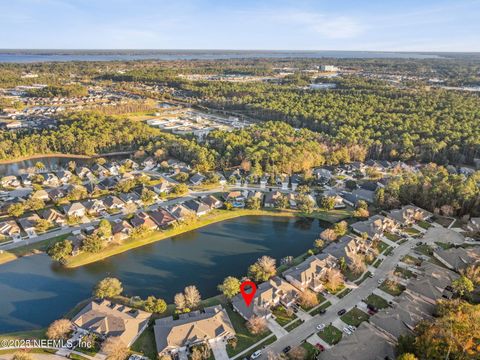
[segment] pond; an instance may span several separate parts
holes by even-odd
[[[51,262],[48,256],[44,254],[29,256],[0,266],[0,333],[34,329],[48,326],[52,321],[61,317],[79,302],[89,297],[95,284],[106,276],[114,276],[122,281],[125,295],[146,297],[152,295],[163,298],[169,303],[173,302],[173,296],[188,285],[196,285],[204,299],[218,294],[217,285],[230,275],[240,277],[246,274],[248,266],[262,255],[273,256],[278,262],[285,256],[297,256],[311,248],[314,240],[326,225],[317,220],[279,217],[258,217],[248,216],[217,223],[117,255],[96,263],[73,269],[65,269]]]

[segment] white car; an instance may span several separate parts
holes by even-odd
[[[380,285],[386,280],[382,278],[381,278],[376,282]]]
[[[343,330],[344,333],[348,335],[350,335],[353,333],[346,327],[344,327]]]
[[[250,357],[250,359],[255,359],[259,357],[262,353],[261,350],[258,350],[254,352]]]
[[[356,329],[356,327],[351,325],[348,325],[347,328],[353,333]]]
[[[324,329],[325,328],[325,324],[323,323],[316,326],[317,331],[318,329],[319,331]]]

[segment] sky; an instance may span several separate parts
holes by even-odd
[[[304,0],[68,0],[0,0],[0,48],[9,49],[228,49],[261,50],[360,50],[383,51],[453,51],[480,52],[480,0]]]

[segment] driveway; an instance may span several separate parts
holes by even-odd
[[[284,336],[288,334],[289,333],[272,318],[269,318],[267,321],[267,325],[270,331],[279,339]]]
[[[229,360],[229,357],[226,350],[226,343],[223,341],[218,341],[214,342],[211,342],[210,345],[213,353],[216,360]]]

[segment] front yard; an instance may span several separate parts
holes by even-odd
[[[328,325],[321,331],[317,333],[319,337],[330,345],[334,345],[338,343],[342,338],[342,334],[341,330],[338,329],[332,325]]]
[[[366,321],[369,319],[369,315],[357,308],[354,308],[348,312],[342,316],[341,315],[341,320],[347,324],[350,325],[357,327],[364,321]]]
[[[409,270],[402,267],[397,266],[395,269],[394,274],[395,275],[400,277],[404,279],[408,279],[410,278],[414,275],[412,271]]]
[[[289,323],[296,318],[295,314],[294,313],[291,309],[287,310],[284,306],[280,305],[273,308],[272,309],[272,313],[275,317],[276,322],[283,327]]]
[[[426,221],[422,220],[421,220],[417,222],[417,225],[422,228],[426,230],[428,230],[431,226],[432,228],[432,225]]]
[[[402,285],[394,281],[388,279],[383,282],[379,288],[381,290],[393,296],[397,296],[401,294],[405,289],[406,288]]]
[[[365,303],[373,306],[378,309],[381,309],[386,308],[389,306],[387,301],[381,297],[377,295],[373,294],[370,294],[364,301]]]
[[[416,266],[420,266],[422,261],[410,255],[406,255],[400,260],[403,262],[409,265]]]
[[[389,232],[385,232],[384,235],[387,239],[391,241],[396,242],[401,239],[401,237],[395,234]]]

